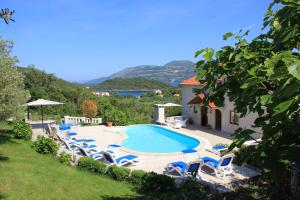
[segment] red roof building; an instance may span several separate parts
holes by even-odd
[[[190,78],[182,81],[180,84],[180,85],[185,86],[191,85],[192,86],[200,86],[204,84],[202,83],[200,83],[199,80],[196,79],[196,76],[194,76]]]
[[[188,104],[200,104],[204,103],[205,99],[205,94],[203,93],[199,93],[201,94],[198,94],[195,98],[188,102]],[[218,107],[214,101],[210,101],[208,106],[213,109],[219,108]]]

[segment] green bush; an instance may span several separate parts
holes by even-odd
[[[113,122],[113,124],[118,126],[127,125],[129,124],[129,122],[128,118],[125,113],[119,110],[115,109],[111,108],[113,109],[107,110],[105,110],[104,116],[104,120],[107,122]]]
[[[123,181],[128,181],[129,179],[130,170],[128,168],[122,167],[113,166],[109,167],[106,174],[116,180]]]
[[[89,157],[81,157],[78,162],[77,167],[82,170],[86,170],[94,173],[101,174],[105,174],[107,166],[105,164],[95,160],[93,158]]]
[[[133,184],[140,186],[142,186],[143,182],[143,180],[147,174],[148,173],[142,170],[133,170],[131,173],[128,181]]]
[[[45,154],[51,154],[56,155],[56,154],[58,150],[58,146],[52,138],[48,138],[43,136],[38,136],[37,140],[34,142],[33,143],[33,147],[38,153]]]
[[[196,181],[192,179],[188,179],[184,181],[184,182],[180,187],[176,195],[177,197],[177,199],[193,199],[202,200],[207,199],[207,195],[209,194],[209,189],[200,184]]]
[[[256,145],[252,145],[250,146],[243,146],[238,150],[234,152],[235,156],[233,162],[238,165],[241,165],[245,163],[258,167],[259,167],[259,163],[253,161],[255,160],[253,156],[255,156],[255,154],[257,146]]]
[[[150,172],[152,173],[148,173],[145,177],[144,175],[142,186],[143,186],[142,189],[143,190],[146,192],[153,193],[164,193],[171,192],[176,190],[175,182],[174,179],[168,176],[160,174],[157,174],[153,172]]]
[[[58,158],[59,162],[63,164],[64,165],[65,165],[69,166],[70,164],[72,155],[64,152],[60,153],[60,154]]]
[[[13,133],[15,138],[20,139],[30,140],[32,136],[32,131],[31,126],[22,120],[18,120],[14,122],[13,129]]]

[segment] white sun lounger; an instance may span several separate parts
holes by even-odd
[[[118,166],[122,166],[127,165],[134,164],[140,161],[138,156],[130,154],[118,157],[113,156],[111,153],[107,152],[102,152],[103,155],[105,159],[108,163],[113,165],[113,164]]]

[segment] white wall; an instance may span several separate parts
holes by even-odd
[[[153,118],[155,119],[152,119],[156,122],[164,123],[165,121],[165,108],[163,107],[155,106],[154,109]]]
[[[190,86],[181,86],[182,94],[182,113],[183,117],[185,115],[189,115],[190,113],[190,109],[188,103],[190,101],[197,96],[195,94],[193,91],[193,88],[197,88],[198,87]]]
[[[188,105],[188,102],[195,98],[196,96],[194,92],[193,93],[193,89],[198,89],[201,87],[197,86],[181,86],[182,94],[182,116],[192,117],[194,124],[199,125],[201,125],[201,114],[200,105]],[[195,106],[197,113],[194,112],[194,106]]]
[[[234,111],[234,106],[233,102],[230,102],[226,94],[223,106],[218,108],[221,112],[222,120],[222,127],[221,131],[231,134],[239,127],[248,129],[252,129],[258,132],[262,132],[261,129],[251,127],[255,124],[254,123],[255,119],[258,117],[257,113],[250,113],[248,114],[244,117],[239,119],[239,125],[231,124],[230,121],[230,111]],[[193,107],[194,105],[189,105],[187,103],[197,96],[193,93],[193,88],[200,88],[196,86],[181,86],[182,92],[182,112],[183,116],[186,116],[191,117],[196,125],[201,125],[201,106],[203,105],[196,105],[195,104],[197,112],[198,113],[194,113],[194,109]],[[208,114],[207,112],[208,119],[208,123],[214,130],[215,128],[215,109],[208,108]]]

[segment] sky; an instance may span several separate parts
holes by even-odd
[[[8,25],[0,23],[0,34],[2,38],[12,40],[15,44],[12,54],[18,57],[21,66],[25,67],[32,64],[49,73],[53,73],[59,77],[69,81],[85,81],[109,75],[125,68],[144,64],[163,65],[172,60],[188,60],[195,61],[194,56],[195,51],[208,47],[218,49],[230,43],[230,41],[222,41],[222,35],[228,32],[236,33],[241,29],[251,29],[250,38],[261,32],[263,16],[271,0],[25,0],[6,0],[1,2],[0,8],[6,8],[15,9],[14,18],[16,22]]]

